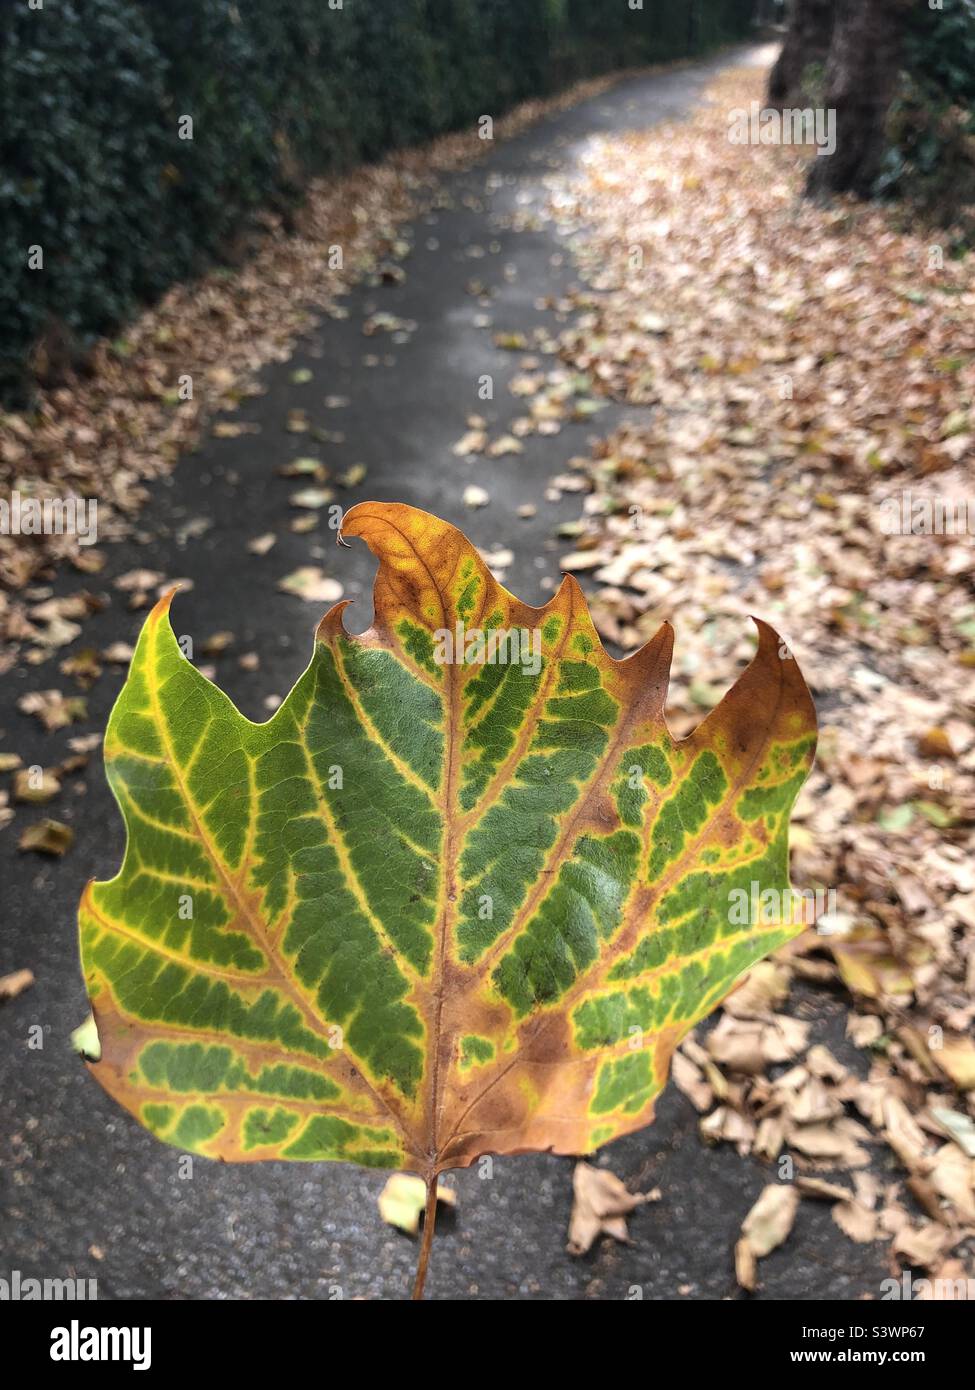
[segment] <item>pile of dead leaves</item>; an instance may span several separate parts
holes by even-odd
[[[831,1202],[836,1223],[854,1240],[889,1239],[892,1273],[909,1264],[949,1278],[975,1236],[975,545],[972,534],[891,534],[891,516],[919,515],[916,498],[975,504],[975,279],[972,258],[950,261],[929,235],[911,236],[882,208],[845,203],[819,208],[800,199],[806,155],[793,149],[728,143],[729,112],[762,98],[764,73],[746,68],[721,78],[693,121],[589,142],[580,174],[553,179],[549,216],[571,242],[585,286],[574,295],[575,319],[557,342],[563,375],[586,378],[593,393],[637,408],[573,470],[589,494],[564,566],[594,585],[596,625],[609,642],[631,649],[679,614],[671,726],[682,736],[712,707],[752,648],[747,614],[762,613],[787,636],[813,686],[823,728],[819,761],[795,816],[793,875],[798,886],[820,891],[817,929],[779,963],[760,967],[706,1038],[686,1043],[674,1076],[702,1113],[702,1136],[777,1163],[786,1155],[801,1175],[792,1195],[769,1197],[743,1234],[737,1265],[744,1284],[754,1284],[754,1261],[788,1232],[799,1196]],[[794,976],[847,998],[849,1039],[863,1056],[856,1073],[841,1063],[786,1003]]]

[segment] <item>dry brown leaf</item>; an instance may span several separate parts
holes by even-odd
[[[790,975],[786,967],[772,960],[761,962],[748,972],[741,984],[725,1001],[723,1007],[725,1012],[742,1019],[769,1019],[788,996]]]
[[[837,1226],[851,1239],[859,1243],[867,1243],[878,1239],[878,1216],[857,1200],[836,1202],[832,1210],[832,1217]]]
[[[22,832],[18,842],[19,849],[23,851],[35,851],[60,857],[64,855],[74,842],[74,831],[66,825],[53,819],[45,819],[25,828]]]
[[[44,804],[58,795],[61,789],[61,784],[55,772],[37,767],[18,770],[15,774],[13,784],[13,796],[16,801],[38,804]]]
[[[673,1057],[671,1075],[675,1085],[692,1103],[699,1112],[703,1113],[709,1110],[714,1100],[714,1094],[699,1067],[686,1056],[683,1051],[677,1050]]]
[[[941,1225],[934,1221],[926,1221],[918,1225],[904,1224],[897,1232],[892,1243],[891,1250],[894,1255],[903,1255],[910,1264],[930,1268],[934,1267],[953,1242],[952,1234]]]
[[[570,1254],[579,1256],[586,1253],[600,1235],[605,1234],[623,1243],[630,1243],[626,1220],[626,1215],[645,1202],[659,1200],[660,1194],[656,1190],[648,1194],[631,1193],[617,1176],[611,1172],[580,1161],[575,1166],[573,1174],[573,1204],[570,1220],[567,1250]]]
[[[849,1136],[841,1131],[837,1124],[815,1124],[796,1128],[789,1136],[790,1146],[812,1159],[829,1160],[829,1167],[860,1167],[869,1163],[870,1155]]]
[[[952,1203],[958,1214],[965,1221],[975,1223],[975,1165],[959,1148],[950,1143],[943,1146],[934,1156],[927,1177],[935,1191]]]
[[[320,566],[301,566],[278,582],[278,588],[309,602],[332,604],[343,596],[343,586],[336,580],[325,575]]]
[[[247,545],[248,550],[255,555],[262,556],[266,555],[275,544],[277,538],[274,532],[267,532],[251,539]]]
[[[736,1272],[740,1285],[750,1291],[754,1291],[756,1263],[784,1242],[792,1230],[800,1199],[799,1191],[794,1185],[783,1183],[767,1185],[742,1223],[741,1237],[736,1247]]]
[[[87,702],[81,697],[66,697],[59,691],[53,690],[31,692],[19,698],[17,702],[19,708],[25,713],[34,715],[47,731],[53,731],[87,718]]]
[[[913,1172],[926,1170],[929,1146],[925,1135],[903,1102],[896,1095],[888,1094],[883,1099],[882,1108],[885,1137],[905,1166]]]
[[[21,969],[0,977],[0,1001],[11,1000],[32,986],[35,978],[32,970],[26,969]]]

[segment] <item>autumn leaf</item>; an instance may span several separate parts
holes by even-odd
[[[630,1192],[619,1178],[609,1170],[598,1168],[582,1161],[575,1165],[573,1176],[573,1204],[570,1220],[567,1251],[576,1256],[586,1254],[599,1236],[605,1234],[625,1244],[630,1243],[627,1225],[627,1216],[644,1202],[660,1200],[659,1190],[647,1194]]]
[[[321,620],[310,666],[266,724],[252,724],[183,657],[168,620],[169,595],[149,615],[105,737],[105,765],[129,833],[124,863],[114,880],[88,884],[80,908],[82,958],[102,1052],[94,1077],[151,1132],[184,1150],[227,1160],[344,1160],[432,1176],[490,1151],[584,1153],[649,1123],[676,1045],[757,960],[798,932],[798,920],[738,920],[728,903],[754,886],[788,895],[788,813],[811,763],[816,720],[802,676],[770,628],[760,622],[758,654],[727,696],[690,737],[676,743],[663,720],[673,632],[667,625],[637,654],[618,662],[602,650],[580,588],[570,576],[544,609],[529,608],[500,587],[472,545],[450,525],[404,505],[364,503],[345,515],[343,538],[362,537],[378,558],[374,626],[360,638],[345,632],[340,602]]]
[[[740,1238],[735,1249],[736,1273],[739,1285],[751,1292],[756,1288],[757,1260],[763,1258],[785,1241],[792,1230],[800,1198],[799,1189],[791,1184],[773,1183],[766,1186],[744,1220]]]
[[[33,985],[35,976],[30,969],[20,969],[0,977],[0,1002],[14,999]]]
[[[23,851],[35,851],[59,857],[64,855],[74,842],[74,831],[63,823],[49,818],[45,819],[24,829],[18,841],[18,848]]]

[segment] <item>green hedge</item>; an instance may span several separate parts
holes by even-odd
[[[299,196],[304,179],[455,128],[591,73],[694,54],[747,33],[753,0],[644,0],[643,10],[630,9],[629,0],[344,0],[340,9],[328,0],[47,0],[32,10],[26,0],[4,0],[0,9],[0,397],[22,397],[32,345],[54,339],[78,354],[174,281],[190,276],[225,255],[259,206],[285,207]],[[180,118],[193,117],[193,140],[179,138]],[[43,269],[28,268],[31,247],[43,248]]]
[[[912,77],[932,101],[942,104],[954,103],[971,111],[975,106],[975,0],[942,0],[942,9],[932,9],[927,5],[910,11],[906,45],[905,64]]]
[[[949,242],[953,253],[961,254],[975,243],[975,161],[972,138],[975,133],[975,0],[943,0],[943,9],[933,11],[926,5],[910,12],[908,19],[901,89],[888,117],[888,147],[875,191],[880,196],[900,198],[927,221],[950,229]]]

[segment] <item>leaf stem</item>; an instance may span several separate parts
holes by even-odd
[[[427,1178],[427,1190],[422,1239],[412,1297],[413,1301],[422,1300],[433,1237],[435,1229],[438,1179],[435,1175]]]

